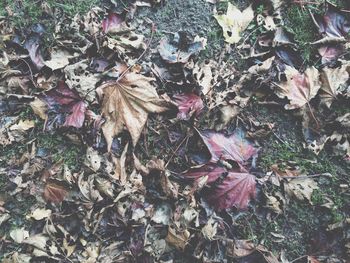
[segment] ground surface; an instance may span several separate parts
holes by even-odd
[[[255,252],[246,257],[235,259],[226,253],[229,244],[220,242],[227,239],[250,240],[256,245],[260,244],[273,253],[280,262],[319,262],[339,262],[346,262],[349,258],[349,183],[350,165],[341,154],[336,154],[327,148],[317,155],[304,148],[305,142],[302,130],[303,126],[300,115],[295,111],[286,111],[281,101],[270,95],[262,96],[257,92],[236,118],[224,128],[229,133],[253,120],[262,124],[271,123],[274,127],[268,135],[254,139],[255,147],[259,149],[257,160],[250,171],[263,182],[274,166],[296,168],[302,176],[315,175],[318,186],[312,193],[311,200],[291,198],[286,201],[278,200],[280,212],[275,213],[268,209],[266,194],[278,198],[286,192],[271,182],[257,184],[257,196],[247,210],[239,211],[231,209],[217,213],[222,228],[212,240],[200,238],[201,228],[209,220],[203,215],[207,208],[200,209],[199,226],[189,225],[191,236],[186,247],[180,247],[183,240],[171,241],[163,256],[157,257],[150,251],[136,253],[137,237],[155,229],[153,221],[151,230],[144,228],[143,223],[126,220],[128,214],[120,212],[120,205],[114,209],[112,200],[118,196],[114,193],[113,199],[103,194],[104,200],[97,202],[91,210],[92,200],[87,201],[82,205],[72,197],[60,204],[47,203],[36,198],[35,181],[42,187],[43,172],[55,174],[55,163],[67,167],[74,174],[86,169],[86,150],[89,146],[88,139],[83,138],[79,129],[70,130],[66,127],[44,132],[44,121],[39,118],[28,104],[20,105],[13,110],[1,110],[0,128],[7,122],[6,118],[17,117],[35,122],[35,127],[25,134],[25,140],[0,147],[0,213],[10,214],[9,220],[0,216],[0,260],[9,259],[5,262],[28,262],[10,259],[14,252],[31,255],[33,247],[13,241],[10,236],[11,230],[25,228],[33,235],[40,232],[51,219],[35,221],[29,216],[36,207],[50,209],[56,225],[62,226],[67,232],[54,233],[58,247],[66,238],[74,247],[73,257],[52,256],[51,261],[68,262],[109,262],[92,256],[98,249],[87,256],[75,257],[74,254],[89,247],[77,241],[80,237],[92,245],[101,241],[103,250],[107,245],[119,240],[127,243],[120,251],[132,251],[131,255],[123,254],[130,262],[217,262],[275,262],[257,256]],[[175,32],[184,31],[193,37],[197,35],[207,38],[207,47],[196,56],[195,61],[216,60],[220,58],[236,68],[236,80],[257,61],[241,56],[238,45],[227,46],[224,41],[221,29],[213,16],[214,7],[221,12],[226,10],[228,2],[224,1],[214,5],[202,0],[168,0],[154,6],[137,8],[131,23],[148,40],[152,38],[150,49],[142,59],[147,63],[161,60],[157,50],[159,41]],[[208,158],[206,149],[198,140],[196,133],[187,122],[180,123],[173,121],[174,114],[164,118],[153,114],[149,118],[140,140],[133,150],[144,165],[151,159],[158,158],[170,163],[166,167],[171,173],[170,177],[183,190],[188,183],[179,175],[196,163],[188,158]],[[308,12],[321,12],[321,0],[312,5],[294,3],[282,11],[285,28],[294,35],[305,65],[320,66],[320,60],[309,43],[317,40],[317,31]],[[9,11],[16,14],[10,18],[12,24],[21,34],[40,21],[54,24],[55,17],[45,16],[34,7],[35,3],[29,0],[9,2],[0,0],[0,15],[9,18]],[[143,180],[146,187],[145,203],[172,210],[191,200],[184,196],[173,198],[158,192],[159,178],[150,176]],[[84,14],[93,6],[115,8],[111,1],[90,1],[62,1],[61,5],[53,1],[46,1],[49,8],[58,9],[66,16],[71,17],[77,13]],[[199,131],[214,127],[218,117],[207,109],[195,124]],[[118,159],[130,137],[125,131],[113,144],[113,152]],[[350,112],[349,100],[334,106],[335,118]],[[248,44],[253,44],[259,33],[254,22],[245,34]],[[12,180],[26,168],[37,170],[34,176],[24,177],[22,182]],[[174,83],[158,85],[158,93],[174,94]],[[84,229],[79,225],[87,224],[85,220],[101,220],[98,228]],[[129,6],[128,1],[113,1],[117,4],[114,11],[119,12]],[[167,235],[167,227],[160,225],[161,231],[152,238],[164,240]],[[52,43],[52,29],[49,25],[44,37],[46,45]],[[231,1],[242,9],[250,5],[245,1]],[[344,9],[349,9],[346,0],[333,2]],[[98,151],[106,154],[106,144],[104,140]],[[148,19],[155,24],[156,32],[151,33]],[[49,262],[43,257],[33,258],[34,262]],[[198,243],[205,247],[200,256]],[[99,108],[95,103],[92,107],[99,115]],[[181,85],[175,84],[176,89],[187,89]],[[199,203],[202,197],[196,192],[196,199]],[[85,214],[84,209],[91,212],[90,218]],[[254,3],[255,10],[260,10],[259,4]],[[95,213],[105,207],[107,212]],[[6,108],[1,101],[0,109]],[[265,103],[273,100],[279,103]],[[153,250],[160,249],[154,244]],[[127,172],[133,171],[129,166]],[[186,148],[182,142],[186,140]]]

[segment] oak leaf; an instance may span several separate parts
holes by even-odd
[[[169,107],[169,103],[159,97],[154,86],[151,83],[154,79],[132,72],[126,74],[122,79],[113,82],[109,82],[102,85],[97,89],[97,93],[100,98],[102,98],[102,114],[106,120],[106,121],[102,127],[102,130],[107,142],[108,150],[110,150],[112,145],[113,137],[119,134],[125,126],[131,136],[133,145],[135,146],[140,137],[141,133],[146,122],[149,113],[158,113],[166,111]]]

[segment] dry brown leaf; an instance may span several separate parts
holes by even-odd
[[[346,65],[342,65],[341,67],[337,68],[324,68],[321,73],[320,76],[322,84],[320,96],[323,103],[328,107],[330,107],[335,99],[337,98],[337,95],[341,93],[341,89],[342,85],[343,85],[345,89],[345,83],[349,78],[349,74],[346,69]]]
[[[289,99],[289,104],[285,105],[285,109],[295,109],[300,108],[306,104],[313,98],[317,95],[318,91],[321,87],[321,84],[319,78],[319,71],[314,67],[307,68],[304,73],[300,73],[297,69],[286,65],[285,75],[287,80],[279,83],[275,83],[276,87],[277,85],[276,95],[281,98],[285,98]]]
[[[168,228],[168,233],[165,240],[170,244],[177,248],[177,249],[184,250],[185,247],[188,241],[190,236],[190,232],[188,230],[178,231],[175,229],[171,227]]]
[[[140,74],[129,72],[121,80],[113,82],[109,82],[102,85],[97,89],[97,93],[102,100],[102,114],[106,120],[102,128],[103,133],[106,139],[109,151],[110,151],[113,139],[113,137],[117,135],[126,127],[131,136],[133,145],[135,146],[139,139],[144,126],[147,120],[149,113],[158,113],[166,111],[169,107],[169,103],[164,100],[159,98],[155,88],[151,83],[154,79],[146,77]]]
[[[44,190],[44,197],[46,201],[58,204],[59,203],[63,201],[68,192],[64,187],[55,183],[50,182],[46,184]]]

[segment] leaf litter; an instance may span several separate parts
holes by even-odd
[[[346,10],[329,3],[304,3],[297,1],[267,1],[263,4],[249,3],[244,6],[218,1],[207,1],[212,11],[211,16],[226,43],[215,56],[203,59],[201,55],[212,45],[206,35],[189,33],[181,28],[176,32],[157,31],[157,21],[137,19],[141,9],[161,10],[173,2],[169,1],[106,1],[108,6],[91,8],[85,15],[56,17],[50,46],[45,45],[46,27],[38,23],[25,30],[18,30],[8,17],[0,16],[1,29],[0,92],[0,140],[1,150],[0,185],[3,190],[0,196],[1,251],[0,258],[3,262],[183,262],[194,260],[200,262],[345,262],[350,255],[346,229],[350,216],[344,207],[349,206],[328,187],[335,182],[340,196],[348,198],[350,181],[337,178],[337,172],[320,169],[314,174],[308,168],[326,155],[337,158],[348,165],[350,160],[349,113],[349,44],[350,19]],[[283,24],[283,14],[292,4],[308,9],[320,37],[310,44],[320,55],[315,63],[306,62],[300,55],[300,48]],[[305,214],[300,205],[323,217],[302,254],[282,245],[295,231],[290,226],[281,227],[273,223],[285,218],[295,227],[295,213]],[[265,119],[263,111],[253,117],[249,109],[257,104],[276,106],[275,114],[290,114],[300,134],[299,143],[312,159],[306,160],[295,154],[295,149],[277,133],[279,128],[273,119]],[[273,136],[283,150],[271,161],[266,154]],[[230,60],[230,56],[239,56],[244,63],[244,70]],[[272,226],[261,236],[253,222],[264,228],[266,222]],[[67,146],[79,149],[71,161]],[[24,209],[19,205],[27,199],[33,203]],[[336,221],[327,219],[330,214]]]

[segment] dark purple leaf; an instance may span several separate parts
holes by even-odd
[[[65,119],[63,126],[70,126],[78,128],[81,128],[83,124],[85,118],[85,114],[87,107],[86,103],[81,99],[77,91],[71,89],[63,82],[59,82],[57,87],[46,92],[43,98],[46,102],[48,106],[50,112],[51,112],[58,116],[54,117],[57,119]]]
[[[24,46],[27,50],[32,61],[39,71],[45,64],[44,63],[44,61],[40,49],[39,50],[40,44],[40,38],[38,34],[34,34],[26,40]]]
[[[255,176],[250,174],[246,172],[238,171],[230,171],[224,180],[219,184],[214,187],[209,194],[208,199],[209,203],[213,205],[217,211],[221,211],[228,208],[235,207],[239,209],[246,209],[250,200],[255,198],[256,192],[256,185]]]

